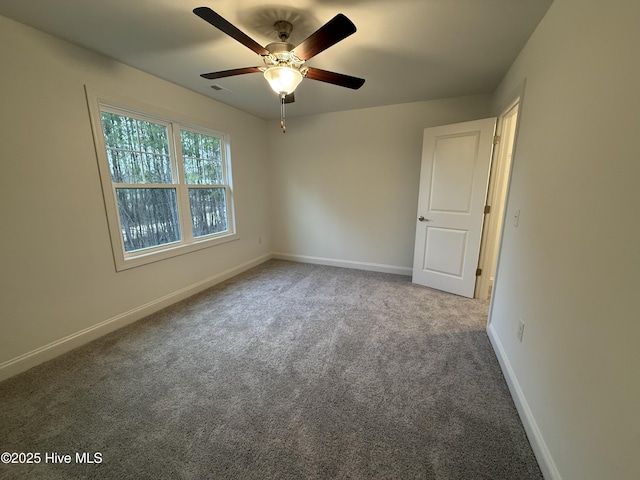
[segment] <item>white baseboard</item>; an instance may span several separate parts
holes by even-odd
[[[510,391],[533,450],[545,480],[562,480],[561,476],[555,464],[544,439],[517,379],[517,378],[500,340],[491,323],[487,327],[488,335],[508,385]]]
[[[201,281],[106,320],[14,358],[0,364],[0,381],[27,370],[39,364],[51,359],[98,338],[104,335],[143,318],[172,304],[184,299],[213,286],[273,258],[272,254],[267,254],[207,278]]]
[[[11,377],[109,333],[143,318],[170,305],[193,295],[269,260],[273,258],[308,263],[404,275],[411,275],[412,268],[389,265],[291,254],[278,253],[267,254],[207,278],[194,284],[103,321],[48,344],[25,353],[0,364],[0,381]]]
[[[353,261],[337,259],[284,253],[274,253],[273,258],[292,261],[330,266],[363,270],[403,275],[412,276],[412,268],[383,264]]]

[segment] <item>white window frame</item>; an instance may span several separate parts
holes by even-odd
[[[120,271],[236,240],[240,238],[236,231],[230,148],[230,135],[211,128],[201,121],[132,100],[104,94],[85,86],[99,170],[110,236],[116,270]],[[181,237],[179,241],[126,253],[122,236],[122,229],[115,190],[116,185],[120,188],[126,188],[126,184],[113,184],[100,115],[104,111],[160,124],[167,127],[170,155],[173,177],[173,184],[131,184],[135,188],[176,188],[176,193]],[[187,184],[185,180],[180,135],[181,130],[221,138],[221,155],[224,184]],[[199,237],[193,237],[189,199],[189,188],[226,188],[227,231]]]

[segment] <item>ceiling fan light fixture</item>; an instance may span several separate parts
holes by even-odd
[[[366,80],[359,78],[305,66],[305,62],[354,33],[357,27],[343,14],[338,14],[295,47],[287,41],[293,28],[290,22],[279,20],[273,25],[280,41],[270,43],[265,48],[208,7],[197,7],[192,11],[199,17],[262,57],[265,67],[249,67],[202,74],[203,78],[214,79],[250,73],[262,72],[273,91],[277,93],[280,99],[281,111],[281,130],[286,133],[285,120],[285,104],[293,102],[293,93],[302,80],[306,78],[353,89],[359,89]]]
[[[280,95],[288,95],[294,91],[302,80],[303,76],[299,70],[286,66],[273,66],[268,68],[264,72],[264,76],[273,90]]]

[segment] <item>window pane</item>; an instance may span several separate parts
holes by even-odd
[[[169,151],[168,132],[166,126],[107,112],[101,112],[103,129],[113,183],[172,183],[172,172]]]
[[[182,153],[184,162],[185,182],[188,184],[223,184],[221,144],[220,138],[187,131],[181,130]]]
[[[162,188],[117,188],[116,192],[125,252],[147,248],[179,241],[180,235],[176,190],[172,188],[168,189]]]
[[[107,112],[101,112],[102,122],[106,146],[113,148],[120,148],[132,150],[139,150],[138,134],[136,120],[131,118]]]
[[[226,188],[190,188],[189,193],[190,207],[192,220],[193,236],[198,237],[223,232],[228,230],[226,197]]]
[[[142,151],[165,155],[169,155],[168,138],[168,133],[166,127],[162,125],[152,123],[147,121],[137,120],[139,132],[140,146]]]
[[[142,183],[142,172],[140,164],[140,154],[131,152],[126,150],[122,150],[113,148],[107,148],[107,152],[110,168],[112,181],[115,183]]]
[[[171,183],[172,177],[170,158],[168,155],[150,154],[142,154],[142,182],[157,183]]]

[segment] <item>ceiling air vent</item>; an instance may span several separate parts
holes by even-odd
[[[211,86],[212,89],[219,93],[223,95],[229,95],[232,93],[229,90],[217,84],[215,84]]]

